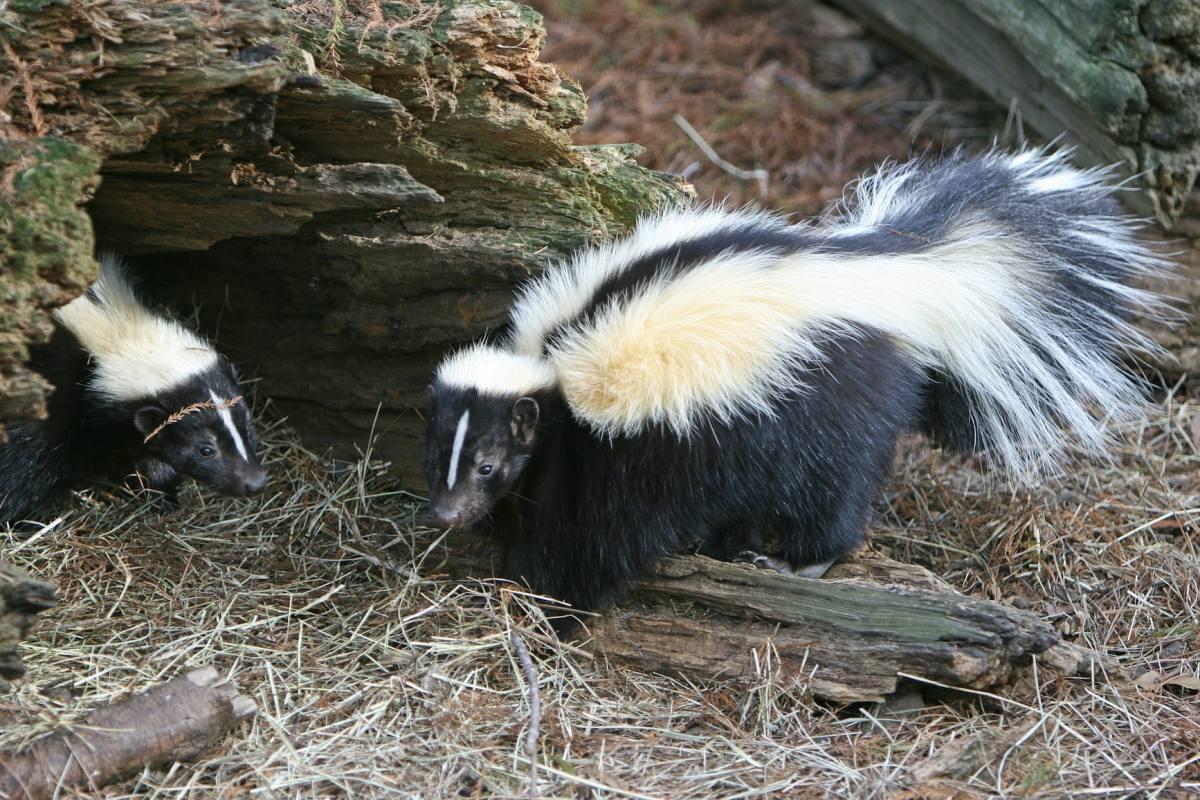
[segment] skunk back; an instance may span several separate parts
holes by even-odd
[[[945,440],[989,449],[1019,479],[1053,466],[1066,449],[1104,452],[1111,424],[1143,414],[1143,387],[1123,368],[1122,359],[1155,346],[1128,321],[1131,314],[1156,315],[1163,309],[1157,297],[1135,287],[1138,278],[1166,270],[1165,261],[1135,240],[1133,223],[1119,215],[1104,172],[1072,169],[1061,152],[1027,151],[886,167],[861,181],[845,210],[818,226],[792,226],[772,214],[714,209],[682,210],[643,220],[629,239],[586,251],[526,286],[513,309],[509,347],[475,351],[474,369],[499,356],[524,358],[525,370],[557,383],[573,413],[602,437],[630,435],[661,425],[683,438],[708,423],[771,414],[780,397],[805,389],[805,375],[823,368],[827,343],[868,329],[889,335],[903,355],[929,371],[945,413],[930,415],[931,432]]]

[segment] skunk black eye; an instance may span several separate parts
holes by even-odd
[[[492,474],[494,470],[493,464],[484,464],[479,467],[477,471],[479,475],[486,477]]]
[[[215,450],[212,446],[206,445],[202,445],[199,449],[199,454],[205,458],[209,458],[215,455]]]

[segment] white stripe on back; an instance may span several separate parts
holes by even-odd
[[[468,426],[469,412],[467,409],[459,420],[455,436],[447,477],[447,488],[452,489],[456,482],[458,467],[465,438]]]
[[[223,405],[226,401],[221,400],[214,391],[210,390],[210,395],[214,403],[217,404],[217,412],[233,440],[238,451],[243,460],[249,462],[248,453],[243,440],[234,423],[229,409]]]

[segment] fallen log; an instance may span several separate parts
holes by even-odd
[[[0,754],[0,798],[15,800],[37,800],[58,795],[65,788],[82,788],[93,792],[145,768],[193,759],[219,742],[227,731],[256,712],[254,700],[239,693],[233,683],[220,681],[215,667],[205,667],[175,678],[137,695],[91,713],[83,722],[42,736],[18,754]]]
[[[806,680],[814,696],[838,703],[878,701],[897,690],[904,674],[958,688],[988,689],[1005,683],[1035,655],[1064,675],[1117,670],[1112,660],[1062,641],[1055,629],[1034,614],[958,593],[926,569],[864,552],[816,580],[698,556],[671,556],[661,559],[654,573],[640,580],[631,599],[589,623],[591,650],[615,662],[644,670],[702,679],[748,677],[769,657],[783,676]],[[497,550],[485,537],[455,531],[446,536],[444,568],[453,576],[488,577],[495,569]]]
[[[18,646],[34,624],[36,615],[56,604],[55,590],[51,585],[34,579],[15,567],[0,561],[0,692],[8,690],[8,681],[22,677],[25,673],[25,666],[20,657]]]

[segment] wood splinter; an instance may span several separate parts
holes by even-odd
[[[228,730],[256,713],[258,707],[250,697],[239,694],[235,684],[220,679],[216,668],[208,666],[184,674],[130,698],[92,712],[85,720],[43,736],[18,753],[0,753],[0,798],[7,800],[37,800],[51,797],[69,787],[95,791],[148,767],[157,767],[171,762],[191,760],[218,743]]]

